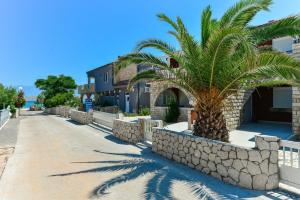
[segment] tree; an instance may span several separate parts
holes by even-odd
[[[129,87],[142,80],[165,81],[175,84],[189,92],[195,97],[194,108],[197,113],[197,118],[194,127],[194,135],[201,136],[217,140],[228,141],[228,131],[222,111],[229,96],[236,93],[240,89],[248,89],[260,86],[272,86],[284,84],[289,85],[299,85],[300,71],[300,62],[289,56],[275,51],[261,49],[259,46],[270,39],[282,36],[290,35],[292,36],[300,34],[300,17],[294,16],[262,26],[256,27],[248,26],[255,15],[262,10],[267,10],[272,2],[271,0],[241,0],[232,7],[228,9],[220,19],[213,19],[211,9],[209,5],[202,13],[201,20],[201,26],[200,41],[198,41],[189,33],[180,17],[177,17],[175,21],[163,14],[159,14],[158,18],[162,21],[170,25],[172,29],[169,33],[172,37],[173,35],[178,42],[181,49],[177,49],[168,43],[158,39],[149,39],[138,43],[134,52],[119,58],[116,64],[116,72],[132,63],[156,66],[152,69],[138,73],[129,83]],[[164,59],[147,52],[141,51],[147,48],[153,48],[160,51],[165,54],[170,58],[178,62],[179,68],[175,68]]]
[[[69,76],[59,75],[61,76],[51,76],[51,75],[46,78],[48,79],[38,79],[35,83],[36,87],[42,90],[42,94],[44,95],[44,103],[45,107],[54,107],[60,105],[64,105],[68,100],[72,99],[74,95],[74,91],[77,87],[75,82],[73,78]]]
[[[17,96],[15,103],[16,106],[19,110],[19,115],[20,113],[20,109],[25,105],[26,101],[24,96],[24,92],[23,90],[19,90]]]
[[[37,96],[37,104],[44,104],[45,98],[45,96],[43,92],[41,93]]]
[[[13,107],[14,107],[17,95],[16,89],[12,87],[4,87],[1,83],[0,85],[0,109],[4,109],[8,107],[8,106]]]

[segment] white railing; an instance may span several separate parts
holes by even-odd
[[[279,158],[280,178],[280,182],[287,184],[291,186],[300,187],[300,142],[289,141],[285,140],[281,140],[281,144],[280,145],[282,148],[282,150],[279,150]]]
[[[0,128],[6,123],[10,116],[9,111],[10,110],[4,109],[2,110],[0,110]]]
[[[152,138],[153,130],[152,132],[153,127],[157,127],[161,128],[163,127],[163,123],[162,120],[155,120],[147,119],[143,119],[144,123],[144,140],[150,142],[152,142]]]
[[[280,155],[279,160],[280,160],[280,164],[297,168],[300,168],[300,158],[299,160],[300,154],[300,142],[296,142],[284,140],[282,140],[281,142],[282,152],[281,151],[279,155]]]

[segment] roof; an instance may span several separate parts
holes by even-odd
[[[106,64],[99,67],[93,69],[86,72],[88,74],[92,73],[98,70],[99,69],[107,67],[113,67],[113,62]]]

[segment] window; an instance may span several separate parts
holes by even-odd
[[[108,81],[108,72],[106,72],[104,76],[104,82],[107,83]]]
[[[273,108],[292,108],[292,88],[290,87],[274,87],[273,90]]]

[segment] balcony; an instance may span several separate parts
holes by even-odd
[[[78,93],[81,94],[88,94],[95,93],[95,84],[93,83],[89,84],[85,84],[80,86],[78,86]]]

